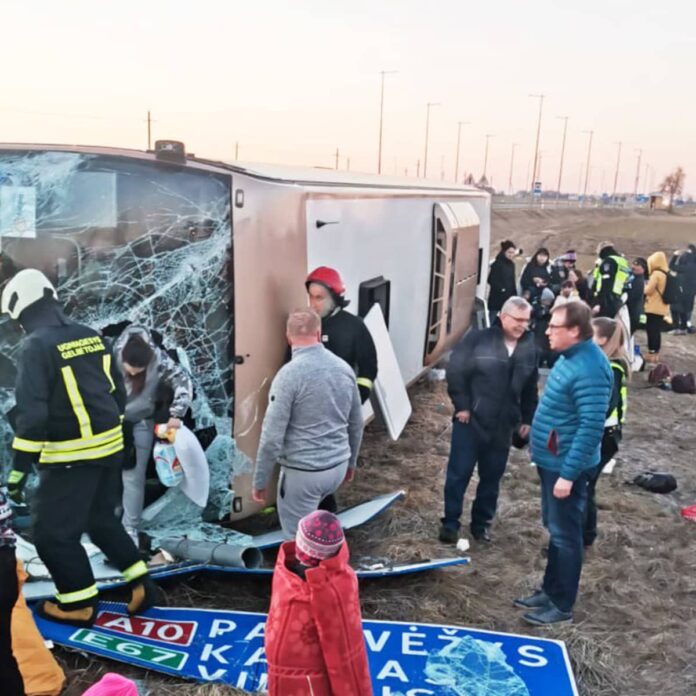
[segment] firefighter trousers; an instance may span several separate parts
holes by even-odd
[[[96,599],[95,581],[87,554],[81,544],[81,536],[86,532],[91,540],[124,575],[127,579],[146,574],[147,568],[142,562],[137,549],[114,512],[120,501],[120,454],[108,463],[90,463],[52,469],[45,468],[39,472],[39,485],[32,505],[34,542],[39,556],[49,571],[58,591],[56,596],[61,603],[76,608],[90,604]]]

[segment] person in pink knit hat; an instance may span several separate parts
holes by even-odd
[[[133,681],[115,673],[107,673],[96,683],[83,692],[82,696],[139,696],[137,686]]]
[[[357,576],[349,564],[349,553],[339,519],[330,512],[318,510],[300,519],[295,540],[283,543],[279,552],[273,577],[271,604],[265,630],[265,646],[269,678],[269,696],[373,696],[366,649],[363,635]]]

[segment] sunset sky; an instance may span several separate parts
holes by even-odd
[[[458,120],[472,122],[462,127],[460,171],[482,174],[486,134],[491,134],[488,173],[496,188],[508,188],[512,142],[517,144],[513,188],[529,185],[539,102],[528,94],[545,94],[541,136],[541,180],[545,188],[556,188],[563,124],[556,116],[570,116],[562,190],[576,192],[583,187],[588,135],[581,131],[594,130],[590,192],[612,191],[619,140],[623,142],[618,190],[633,192],[638,148],[643,150],[639,187],[654,186],[677,164],[685,167],[687,192],[696,193],[696,3],[680,0],[670,3],[612,0],[467,2],[463,0],[356,0],[351,2],[198,0],[184,3],[144,0],[115,2],[4,0],[0,5],[4,61],[0,107],[0,140],[7,142],[47,142],[146,147],[146,110],[153,111],[153,138],[183,139],[189,151],[215,158],[232,159],[238,141],[240,159],[331,167],[338,147],[341,168],[376,172],[381,69],[399,71],[386,77],[384,121],[383,173],[414,176],[424,153],[426,102],[440,102],[431,112],[428,177],[453,179]]]

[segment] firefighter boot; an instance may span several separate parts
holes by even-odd
[[[51,601],[47,600],[37,605],[36,610],[39,615],[48,620],[64,624],[87,628],[92,626],[96,617],[96,606],[97,602],[95,597],[93,601],[88,604],[80,603],[80,606],[76,607],[70,604],[66,605],[58,601]]]
[[[139,578],[131,584],[131,598],[127,606],[128,613],[134,615],[143,612],[152,607],[158,605],[163,605],[165,602],[164,593],[148,574]]]

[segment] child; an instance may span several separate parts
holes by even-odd
[[[0,669],[2,692],[3,696],[24,696],[25,692],[22,677],[12,650],[11,618],[13,609],[18,597],[19,590],[17,575],[17,564],[15,554],[15,547],[16,539],[11,526],[12,513],[5,488],[0,486]]]
[[[567,280],[562,283],[559,294],[556,298],[553,307],[553,309],[570,301],[579,301],[580,299],[579,294],[576,288],[576,283],[572,280]]]
[[[363,635],[357,577],[348,563],[349,555],[339,520],[330,512],[319,510],[300,519],[295,541],[284,542],[279,552],[273,577],[271,604],[265,629],[265,645],[269,678],[268,687],[270,696],[287,696],[294,693],[310,696],[373,696],[367,656]]]
[[[601,446],[600,464],[592,471],[588,487],[588,494],[584,535],[584,545],[589,548],[595,541],[597,534],[597,510],[595,500],[595,489],[602,470],[618,451],[622,435],[622,425],[625,420],[627,401],[627,380],[630,373],[629,361],[624,349],[624,334],[622,326],[617,320],[599,316],[592,321],[594,332],[593,340],[603,351],[610,362],[614,378],[614,384],[606,419]]]

